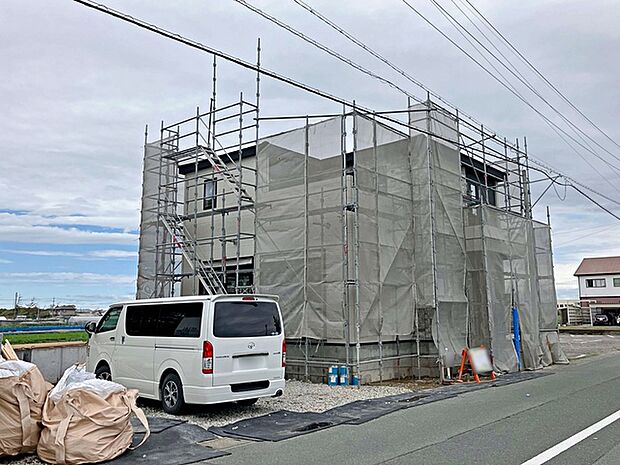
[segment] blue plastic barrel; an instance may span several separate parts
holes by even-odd
[[[334,365],[329,368],[328,373],[328,385],[333,386],[339,385],[338,384],[338,375],[339,371],[338,366]]]
[[[340,366],[339,373],[339,384],[344,386],[349,385],[349,370],[347,366],[343,365],[344,366]]]

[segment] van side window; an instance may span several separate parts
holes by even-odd
[[[161,337],[200,337],[203,303],[178,303],[178,304],[164,305],[160,306],[160,314],[158,324],[157,335]]]
[[[140,306],[128,306],[126,316],[126,331],[127,335],[136,336],[157,336],[157,323],[159,316],[159,306],[149,305],[142,305]]]
[[[101,333],[114,330],[116,329],[118,321],[122,308],[120,307],[116,307],[109,309],[107,313],[102,317],[94,333]]]
[[[202,317],[203,304],[199,302],[191,302],[187,303],[176,303],[152,305],[138,305],[128,306],[126,318],[126,329],[127,335],[136,336],[179,337],[192,337],[196,338],[200,336]]]

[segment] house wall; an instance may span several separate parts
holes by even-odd
[[[613,278],[620,278],[620,274],[610,274],[606,275],[587,275],[578,277],[579,283],[580,299],[596,297],[618,297],[620,300],[620,286],[614,286]],[[605,279],[606,283],[606,287],[600,288],[586,288],[586,279]]]

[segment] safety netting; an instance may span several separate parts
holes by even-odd
[[[468,312],[468,301],[465,292],[466,264],[463,216],[463,196],[461,188],[461,163],[457,143],[456,121],[443,113],[436,106],[414,105],[410,114],[412,174],[414,190],[413,204],[415,228],[415,267],[416,303],[420,312],[432,315],[432,337],[445,366],[453,366],[458,363],[461,352],[467,344]]]
[[[177,186],[172,182],[178,167],[175,162],[163,156],[165,152],[162,148],[160,141],[145,144],[144,150],[142,196],[138,261],[137,286],[136,298],[141,299],[170,296],[171,286],[159,277],[168,272],[173,259],[169,249],[160,245],[169,242],[168,233],[160,221],[160,215],[162,208],[162,199],[173,198]]]
[[[519,369],[513,336],[512,309],[516,307],[520,318],[521,368],[534,369],[565,360],[558,342],[549,226],[492,206],[463,207],[461,160],[456,137],[456,122],[434,107],[414,106],[408,135],[378,122],[375,117],[356,114],[329,119],[260,140],[257,152],[256,236],[256,291],[280,295],[288,337],[339,343],[369,343],[418,338],[433,340],[444,367],[457,366],[464,346],[489,346],[496,370],[509,373]]]
[[[344,288],[342,269],[343,257],[343,242],[341,186],[342,170],[340,152],[341,118],[335,118],[268,138],[259,143],[257,153],[256,230],[255,281],[258,292],[280,295],[288,338],[304,337],[341,340],[345,337],[343,307],[342,303]]]
[[[434,343],[436,354],[426,346],[426,355],[438,356],[445,368],[458,365],[463,347],[489,346],[496,371],[511,372],[519,369],[513,336],[512,311],[516,307],[520,318],[521,368],[534,369],[550,364],[567,362],[558,340],[550,226],[511,212],[510,194],[498,199],[506,206],[464,205],[462,163],[456,119],[432,104],[410,107],[409,125],[389,126],[375,115],[352,112],[261,139],[256,148],[256,163],[254,284],[256,292],[279,295],[287,338],[346,346],[359,344],[378,344],[378,351],[368,350],[364,356],[383,359],[382,343],[409,341],[392,354],[393,358],[419,356],[419,339]],[[161,219],[177,186],[178,167],[158,142],[145,145],[145,152],[138,279],[138,299],[170,295],[172,283],[165,277],[173,272],[174,256]],[[335,349],[330,360],[345,361],[342,349]],[[321,364],[327,360],[325,350],[319,355]],[[354,364],[347,351],[346,362]]]
[[[384,337],[412,335],[414,306],[412,189],[409,171],[409,138],[366,117],[355,115],[355,159],[352,142],[347,156],[342,135],[343,125],[354,123],[338,117],[264,139],[259,144],[257,154],[256,239],[256,287],[261,292],[271,292],[280,295],[287,334],[290,338],[310,338],[333,342],[356,341],[358,332],[360,342],[375,342]]]
[[[477,206],[465,208],[466,244],[468,263],[468,296],[471,308],[470,333],[471,346],[489,345],[496,371],[514,372],[520,367],[514,341],[513,308],[517,309],[521,349],[521,369],[537,369],[552,363],[562,363],[566,361],[558,342],[555,296],[549,230],[548,226],[524,217],[488,206]]]
[[[553,262],[550,225],[534,221],[533,226],[535,253],[537,268],[537,287],[539,295],[540,315],[539,333],[540,343],[543,352],[542,365],[559,364],[567,364],[568,360],[559,342],[557,308],[557,301],[553,268]]]

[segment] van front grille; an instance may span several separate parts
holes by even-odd
[[[267,379],[264,381],[258,381],[245,383],[233,384],[231,386],[231,392],[244,392],[265,389],[269,387],[270,383]]]

